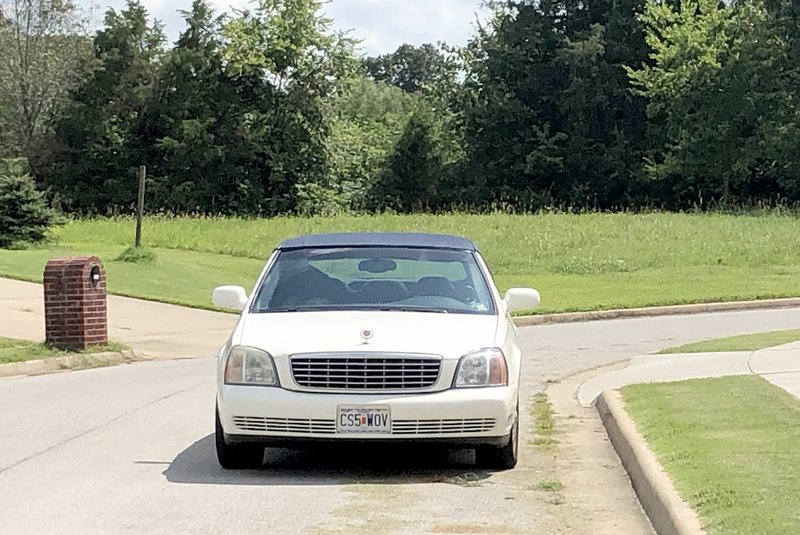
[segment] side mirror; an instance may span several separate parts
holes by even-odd
[[[247,302],[248,297],[245,288],[238,286],[222,286],[216,288],[212,294],[212,300],[214,305],[224,308],[230,308],[239,310],[243,310]]]
[[[525,310],[533,309],[539,306],[541,301],[539,292],[535,289],[523,288],[511,288],[506,293],[504,299],[509,313]]]

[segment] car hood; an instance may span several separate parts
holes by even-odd
[[[482,315],[400,312],[293,312],[281,313],[249,314],[244,319],[233,343],[264,349],[276,357],[284,357],[295,353],[352,351],[429,353],[441,355],[445,358],[457,358],[470,351],[495,345],[498,317],[493,315]],[[361,332],[366,329],[372,331],[372,336],[365,345]]]

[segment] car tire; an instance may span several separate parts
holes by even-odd
[[[481,446],[476,449],[476,462],[479,467],[492,470],[506,470],[513,469],[517,464],[518,460],[519,438],[519,408],[517,404],[515,415],[515,421],[509,437],[508,443],[502,446]]]
[[[218,408],[215,415],[215,439],[217,459],[221,467],[225,469],[253,469],[261,467],[263,463],[264,453],[264,447],[251,444],[241,444],[233,445],[225,443],[224,433],[221,425]]]

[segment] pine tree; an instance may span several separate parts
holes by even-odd
[[[394,151],[388,159],[385,170],[374,191],[375,207],[380,210],[389,209],[405,213],[429,209],[437,203],[437,189],[442,178],[444,165],[434,127],[433,117],[429,110],[419,110],[412,115]]]
[[[32,243],[39,242],[45,239],[49,228],[59,221],[55,213],[49,208],[42,192],[37,190],[34,181],[30,175],[22,172],[21,165],[17,162],[6,160],[0,162],[0,248],[5,248],[20,242],[25,243]]]

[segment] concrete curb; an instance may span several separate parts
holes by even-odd
[[[786,298],[752,301],[743,301],[666,306],[598,311],[522,316],[513,318],[516,326],[523,327],[550,324],[570,323],[629,318],[696,314],[731,311],[795,308],[800,308],[800,298]]]
[[[46,359],[11,363],[0,365],[0,378],[8,377],[38,375],[62,371],[110,366],[139,361],[151,360],[152,358],[130,351],[112,352],[92,354],[84,354],[68,355]]]
[[[625,410],[620,394],[616,391],[606,391],[596,400],[596,408],[607,431],[609,438],[630,478],[632,486],[638,497],[656,532],[660,535],[702,535],[704,532],[697,516],[681,499],[669,478],[637,430],[634,423]]]

